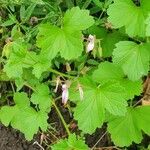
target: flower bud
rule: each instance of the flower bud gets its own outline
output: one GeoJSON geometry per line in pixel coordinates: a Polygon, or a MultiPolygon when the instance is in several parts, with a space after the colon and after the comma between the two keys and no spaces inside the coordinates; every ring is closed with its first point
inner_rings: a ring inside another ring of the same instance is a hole
{"type": "Polygon", "coordinates": [[[66,84],[63,84],[62,87],[62,102],[64,105],[67,104],[68,99],[69,97],[69,93],[68,88],[66,84]]]}
{"type": "Polygon", "coordinates": [[[88,40],[87,38],[88,42],[87,47],[86,49],[87,53],[93,50],[95,45],[95,37],[93,35],[89,35],[88,40]]]}

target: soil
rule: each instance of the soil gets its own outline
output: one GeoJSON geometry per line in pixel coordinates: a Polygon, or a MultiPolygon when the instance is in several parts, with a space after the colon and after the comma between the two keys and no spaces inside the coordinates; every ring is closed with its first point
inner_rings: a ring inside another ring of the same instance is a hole
{"type": "Polygon", "coordinates": [[[11,128],[12,127],[7,127],[9,128],[2,126],[4,125],[0,124],[0,150],[40,150],[40,149],[37,145],[33,145],[33,144],[36,139],[38,140],[38,137],[37,137],[32,141],[30,142],[26,141],[23,135],[23,134],[16,130],[11,128]]]}

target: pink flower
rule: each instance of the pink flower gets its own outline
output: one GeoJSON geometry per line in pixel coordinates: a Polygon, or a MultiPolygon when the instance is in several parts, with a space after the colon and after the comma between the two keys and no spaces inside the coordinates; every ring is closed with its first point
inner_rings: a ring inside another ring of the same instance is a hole
{"type": "Polygon", "coordinates": [[[66,84],[63,84],[62,87],[62,102],[64,105],[67,104],[68,99],[69,97],[69,93],[68,88],[66,84]]]}
{"type": "Polygon", "coordinates": [[[89,35],[88,40],[87,38],[88,42],[86,49],[87,53],[93,50],[94,49],[95,41],[95,37],[93,35],[89,35]]]}

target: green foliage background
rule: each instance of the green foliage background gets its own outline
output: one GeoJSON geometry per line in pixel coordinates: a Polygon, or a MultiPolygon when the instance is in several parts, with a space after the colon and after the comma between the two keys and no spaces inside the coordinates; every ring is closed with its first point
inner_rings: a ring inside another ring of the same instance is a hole
{"type": "MultiPolygon", "coordinates": [[[[51,110],[51,107],[55,107],[68,133],[68,139],[62,139],[50,147],[53,149],[79,149],[89,149],[85,143],[83,135],[87,133],[92,134],[97,128],[101,128],[104,123],[107,123],[107,132],[110,133],[111,139],[115,146],[123,147],[130,146],[133,142],[137,144],[141,143],[144,134],[150,135],[150,130],[149,126],[150,120],[150,106],[138,105],[140,99],[143,95],[143,86],[144,78],[148,77],[150,58],[150,45],[149,41],[150,31],[150,2],[147,0],[142,0],[136,3],[131,0],[101,0],[71,1],[73,0],[63,1],[59,0],[55,1],[48,1],[44,0],[36,1],[32,0],[24,1],[23,0],[7,1],[0,1],[1,6],[0,11],[0,22],[1,26],[0,30],[1,38],[1,62],[0,81],[3,82],[9,81],[12,85],[11,96],[14,100],[12,105],[8,106],[2,106],[0,109],[0,121],[6,126],[10,125],[24,133],[27,140],[32,140],[33,137],[39,130],[46,131],[49,126],[47,121],[49,117],[48,114],[51,110]],[[69,80],[69,99],[68,106],[73,114],[74,119],[82,133],[80,137],[70,132],[60,113],[59,109],[56,104],[57,100],[61,103],[60,99],[61,92],[54,93],[57,77],[61,78],[61,83],[67,83],[69,80]],[[86,53],[87,38],[90,34],[95,36],[95,46],[91,53],[86,53]],[[75,103],[76,107],[70,108],[69,102],[75,103]],[[81,89],[83,93],[83,99],[81,99],[81,89]],[[79,91],[79,84],[81,88],[79,91]]],[[[6,99],[8,92],[4,96],[3,92],[1,99],[6,99]]]]}

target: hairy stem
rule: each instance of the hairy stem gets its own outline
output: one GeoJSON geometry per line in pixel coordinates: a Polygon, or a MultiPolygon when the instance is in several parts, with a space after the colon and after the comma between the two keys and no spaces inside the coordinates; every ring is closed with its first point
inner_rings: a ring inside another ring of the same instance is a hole
{"type": "MultiPolygon", "coordinates": [[[[67,133],[68,133],[69,136],[71,134],[65,121],[60,111],[59,110],[59,109],[55,103],[54,99],[53,98],[52,103],[56,110],[65,128],[67,133]]],[[[36,89],[35,89],[29,85],[27,84],[24,85],[26,86],[33,90],[34,91],[36,91],[36,89]]],[[[59,96],[58,99],[60,98],[59,96]]],[[[57,98],[56,97],[56,99],[57,99],[57,98]]]]}
{"type": "Polygon", "coordinates": [[[58,71],[51,68],[50,67],[50,72],[52,72],[61,76],[61,77],[72,78],[73,79],[75,77],[67,74],[65,74],[63,73],[58,71]]]}
{"type": "Polygon", "coordinates": [[[65,128],[67,133],[68,133],[69,136],[71,134],[65,121],[63,117],[56,104],[55,105],[55,101],[53,99],[52,103],[56,110],[65,128]]]}

